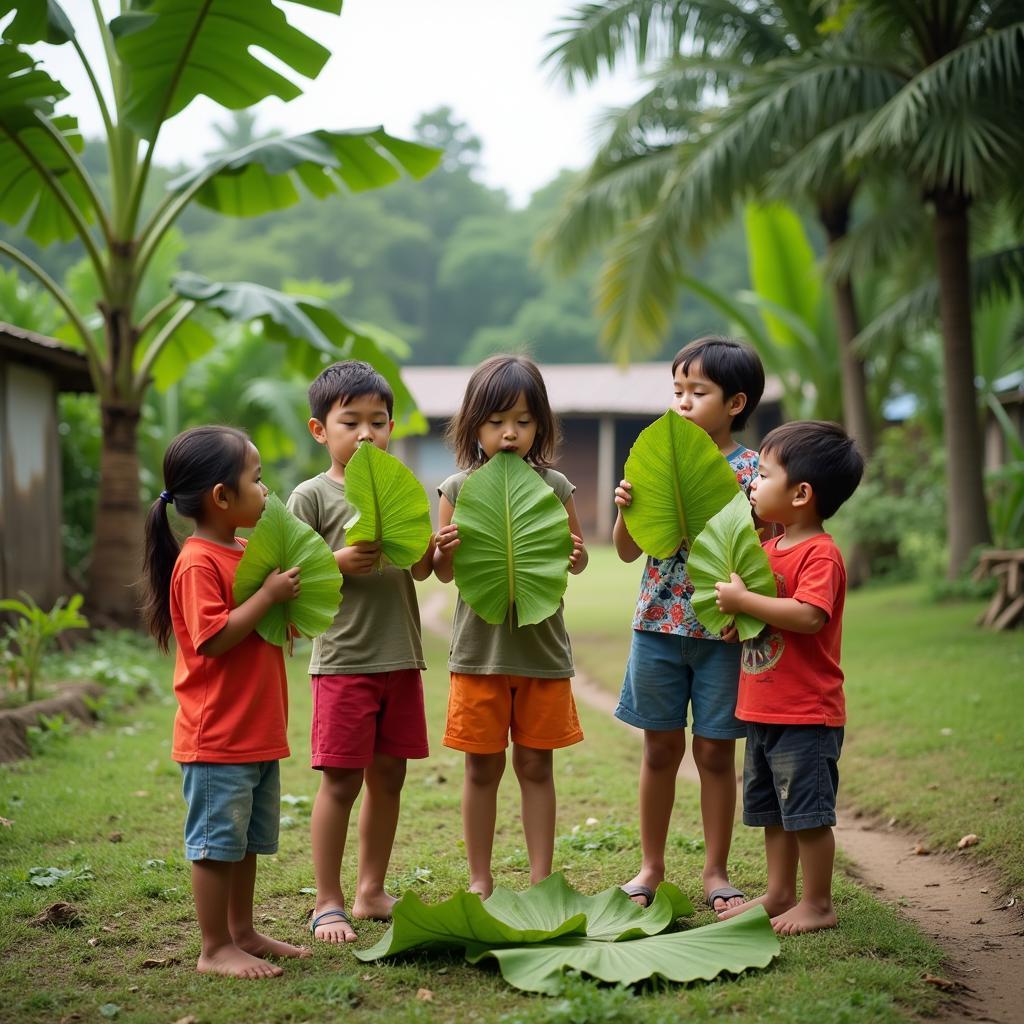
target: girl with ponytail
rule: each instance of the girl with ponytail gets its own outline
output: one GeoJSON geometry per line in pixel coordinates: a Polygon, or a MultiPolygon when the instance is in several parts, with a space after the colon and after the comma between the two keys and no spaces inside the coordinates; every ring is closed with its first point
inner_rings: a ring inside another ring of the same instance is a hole
{"type": "Polygon", "coordinates": [[[253,979],[281,975],[281,967],[265,962],[268,956],[309,956],[309,950],[261,935],[253,928],[253,899],[257,855],[277,852],[280,792],[278,759],[288,756],[286,679],[282,649],[264,641],[254,629],[272,605],[293,599],[300,591],[299,568],[271,571],[255,595],[236,607],[232,595],[233,580],[246,543],[235,536],[236,529],[254,526],[262,512],[268,491],[261,481],[260,455],[245,433],[225,426],[206,426],[187,430],[172,441],[163,460],[164,489],[147,514],[145,547],[146,621],[161,648],[166,651],[172,633],[177,645],[173,688],[179,705],[174,726],[172,757],[181,764],[186,805],[185,855],[192,863],[193,894],[203,941],[197,971],[253,979]],[[180,547],[168,521],[168,504],[196,524],[192,534],[180,547]]]}

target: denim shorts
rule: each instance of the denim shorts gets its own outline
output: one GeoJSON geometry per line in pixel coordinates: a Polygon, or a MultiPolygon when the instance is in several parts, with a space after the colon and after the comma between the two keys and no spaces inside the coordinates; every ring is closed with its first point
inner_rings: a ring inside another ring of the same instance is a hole
{"type": "Polygon", "coordinates": [[[634,630],[625,676],[615,717],[638,728],[657,731],[680,729],[687,725],[687,707],[692,707],[692,734],[712,739],[735,739],[746,735],[746,725],[735,717],[740,666],[741,646],[716,639],[702,639],[657,632],[634,630]]]}
{"type": "Polygon", "coordinates": [[[788,725],[747,723],[747,737],[743,777],[743,823],[753,827],[782,826],[787,832],[836,825],[836,800],[839,779],[837,765],[844,737],[844,728],[819,725],[788,725]]]}
{"type": "Polygon", "coordinates": [[[241,861],[248,853],[267,854],[277,853],[280,816],[280,790],[279,761],[232,764],[196,762],[182,764],[183,792],[187,807],[184,831],[185,855],[187,860],[241,861]]]}

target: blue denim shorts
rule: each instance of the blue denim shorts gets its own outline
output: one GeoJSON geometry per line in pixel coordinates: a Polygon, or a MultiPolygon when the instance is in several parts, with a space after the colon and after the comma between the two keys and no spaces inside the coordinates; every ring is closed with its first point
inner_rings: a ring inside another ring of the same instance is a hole
{"type": "Polygon", "coordinates": [[[819,725],[788,725],[747,723],[747,737],[743,777],[743,823],[753,827],[782,826],[787,832],[836,825],[836,800],[839,779],[837,765],[844,737],[844,728],[819,725]]]}
{"type": "Polygon", "coordinates": [[[277,853],[280,817],[280,788],[279,761],[232,764],[196,762],[182,764],[183,792],[187,807],[184,831],[185,855],[189,861],[208,860],[234,862],[241,861],[248,853],[267,854],[277,853]]]}
{"type": "Polygon", "coordinates": [[[735,739],[746,735],[746,725],[735,717],[740,664],[741,646],[716,639],[702,639],[657,632],[634,630],[619,703],[614,713],[617,718],[639,728],[658,731],[680,729],[687,725],[687,707],[692,707],[692,734],[712,739],[735,739]]]}

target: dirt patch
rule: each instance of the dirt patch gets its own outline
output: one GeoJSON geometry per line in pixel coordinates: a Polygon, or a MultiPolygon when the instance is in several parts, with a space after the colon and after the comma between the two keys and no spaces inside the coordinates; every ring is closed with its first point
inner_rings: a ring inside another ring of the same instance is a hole
{"type": "MultiPolygon", "coordinates": [[[[969,858],[941,853],[917,854],[918,837],[859,818],[850,810],[840,812],[835,836],[842,851],[852,864],[850,873],[879,900],[893,905],[947,953],[947,974],[934,982],[949,982],[949,998],[939,1015],[942,1020],[970,1019],[1005,1024],[1022,1020],[1022,978],[1024,974],[1024,915],[1020,899],[1012,903],[996,871],[969,858]]],[[[578,670],[572,685],[577,697],[595,710],[611,715],[617,704],[617,698],[578,670]]],[[[422,618],[425,629],[447,636],[446,594],[434,593],[423,603],[422,618]]],[[[696,785],[700,781],[689,751],[679,771],[680,777],[696,785]]],[[[622,723],[638,740],[642,733],[622,723]]]]}
{"type": "Polygon", "coordinates": [[[27,737],[27,729],[38,724],[40,715],[53,716],[61,713],[66,719],[74,718],[90,724],[95,718],[86,705],[85,696],[97,697],[104,689],[96,683],[76,683],[66,685],[58,695],[31,703],[15,709],[0,710],[0,763],[14,761],[30,756],[31,752],[27,737]]]}

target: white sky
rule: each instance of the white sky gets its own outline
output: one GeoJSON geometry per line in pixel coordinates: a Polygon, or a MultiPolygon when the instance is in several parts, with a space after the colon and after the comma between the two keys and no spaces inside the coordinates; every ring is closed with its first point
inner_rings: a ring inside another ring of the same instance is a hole
{"type": "MultiPolygon", "coordinates": [[[[284,4],[288,19],[328,47],[333,55],[317,80],[309,83],[289,70],[287,76],[305,88],[304,95],[286,105],[271,97],[258,107],[261,128],[277,127],[289,133],[319,128],[360,127],[382,123],[390,133],[408,136],[419,113],[447,104],[483,141],[481,178],[489,185],[505,188],[518,206],[564,167],[583,167],[593,151],[593,123],[604,107],[627,104],[640,91],[631,74],[620,73],[570,94],[539,65],[550,46],[544,38],[575,5],[572,0],[347,0],[340,18],[284,4]]],[[[156,155],[161,162],[196,161],[217,143],[209,125],[225,115],[221,108],[201,97],[165,127],[156,155]]],[[[46,69],[72,92],[72,101],[64,104],[61,112],[76,114],[86,134],[98,134],[101,123],[81,68],[71,48],[36,47],[46,69]]],[[[90,56],[99,54],[90,0],[61,0],[90,56]]],[[[117,3],[101,0],[104,11],[116,14],[117,3]]]]}

